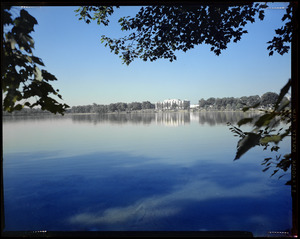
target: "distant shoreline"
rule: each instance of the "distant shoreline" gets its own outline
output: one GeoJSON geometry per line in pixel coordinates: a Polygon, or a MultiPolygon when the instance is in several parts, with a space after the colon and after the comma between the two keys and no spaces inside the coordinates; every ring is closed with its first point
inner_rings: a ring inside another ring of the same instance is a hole
{"type": "MultiPolygon", "coordinates": [[[[67,112],[63,115],[108,115],[129,114],[138,114],[142,113],[146,114],[173,113],[199,113],[218,112],[225,112],[223,113],[230,112],[243,112],[243,110],[216,110],[210,109],[212,110],[203,109],[199,109],[179,110],[157,110],[151,109],[145,110],[146,109],[142,110],[127,111],[113,112],[98,113],[94,112],[80,113],[67,112]]],[[[2,117],[24,116],[43,116],[43,115],[47,116],[51,115],[52,116],[62,116],[59,114],[52,114],[54,113],[44,111],[40,112],[26,113],[21,111],[21,112],[8,113],[4,112],[3,111],[2,117]]],[[[246,112],[260,113],[264,112],[262,110],[254,109],[250,109],[246,112]]]]}

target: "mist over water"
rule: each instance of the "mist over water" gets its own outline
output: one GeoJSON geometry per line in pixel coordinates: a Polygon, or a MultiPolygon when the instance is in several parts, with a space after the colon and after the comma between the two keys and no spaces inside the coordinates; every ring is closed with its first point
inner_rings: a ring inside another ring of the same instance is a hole
{"type": "MultiPolygon", "coordinates": [[[[289,173],[278,181],[276,176],[270,178],[271,172],[262,172],[263,167],[260,162],[271,153],[255,147],[239,160],[233,161],[236,151],[237,140],[228,129],[227,122],[235,123],[246,115],[241,112],[204,112],[200,113],[143,113],[92,115],[80,115],[24,117],[3,118],[4,198],[6,231],[46,230],[65,231],[89,230],[110,231],[152,231],[250,231],[256,236],[266,236],[271,231],[285,231],[291,229],[291,198],[290,187],[283,184],[290,178],[289,173]]],[[[290,141],[281,142],[281,153],[290,151],[290,141]]]]}

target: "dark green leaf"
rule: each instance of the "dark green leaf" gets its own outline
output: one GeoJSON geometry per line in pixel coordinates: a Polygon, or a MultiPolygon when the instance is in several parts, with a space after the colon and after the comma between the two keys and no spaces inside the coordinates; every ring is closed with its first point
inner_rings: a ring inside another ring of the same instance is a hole
{"type": "Polygon", "coordinates": [[[239,159],[242,155],[252,148],[258,145],[259,145],[259,141],[261,137],[259,134],[251,133],[247,133],[247,135],[238,142],[238,146],[236,156],[234,160],[235,160],[239,159]]]}
{"type": "Polygon", "coordinates": [[[277,109],[279,105],[283,98],[289,90],[291,86],[291,79],[289,79],[285,86],[282,88],[279,95],[276,103],[275,104],[275,109],[277,109]]]}
{"type": "MultiPolygon", "coordinates": [[[[261,103],[257,103],[251,106],[243,107],[242,111],[243,109],[243,112],[245,112],[252,108],[257,108],[260,104],[261,103]]],[[[244,104],[243,102],[242,104],[244,104]]]]}
{"type": "Polygon", "coordinates": [[[33,61],[33,62],[38,64],[44,66],[44,64],[41,58],[35,57],[36,56],[31,56],[31,58],[33,61]]]}
{"type": "Polygon", "coordinates": [[[25,19],[31,24],[34,25],[38,23],[36,19],[27,12],[26,10],[22,9],[20,12],[20,16],[25,19]]]}
{"type": "Polygon", "coordinates": [[[281,148],[277,146],[273,146],[271,149],[271,153],[272,151],[276,151],[276,152],[281,148]]]}
{"type": "Polygon", "coordinates": [[[275,142],[273,143],[278,144],[281,140],[283,138],[279,135],[274,135],[272,136],[266,136],[260,139],[260,143],[264,145],[269,143],[270,142],[275,142]]]}
{"type": "Polygon", "coordinates": [[[265,172],[271,167],[266,167],[266,168],[261,171],[265,172]]]}
{"type": "Polygon", "coordinates": [[[280,169],[278,169],[274,170],[274,171],[271,176],[271,177],[276,174],[279,170],[280,169]]]}
{"type": "Polygon", "coordinates": [[[285,185],[292,185],[292,181],[290,180],[286,182],[285,185]]]}
{"type": "Polygon", "coordinates": [[[265,158],[263,162],[263,163],[260,164],[262,165],[266,165],[264,164],[268,163],[268,161],[272,159],[270,156],[269,158],[265,158]]]}
{"type": "Polygon", "coordinates": [[[260,127],[268,125],[272,119],[275,119],[273,118],[277,115],[273,112],[269,113],[267,113],[263,115],[260,117],[259,118],[255,123],[255,126],[260,127]]]}
{"type": "Polygon", "coordinates": [[[19,104],[15,106],[14,109],[15,110],[21,110],[24,106],[20,104],[19,104]]]}
{"type": "Polygon", "coordinates": [[[54,75],[45,70],[42,70],[43,79],[47,81],[56,81],[57,79],[54,75]]]}
{"type": "Polygon", "coordinates": [[[239,127],[242,125],[252,122],[253,118],[245,118],[243,119],[242,119],[237,123],[239,127]]]}
{"type": "Polygon", "coordinates": [[[259,12],[259,19],[262,20],[264,19],[264,11],[262,10],[260,11],[259,12]]]}

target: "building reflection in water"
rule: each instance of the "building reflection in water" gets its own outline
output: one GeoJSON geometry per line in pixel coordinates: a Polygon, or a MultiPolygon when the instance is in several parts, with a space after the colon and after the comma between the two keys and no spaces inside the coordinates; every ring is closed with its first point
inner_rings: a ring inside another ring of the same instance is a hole
{"type": "Polygon", "coordinates": [[[182,125],[191,123],[190,122],[190,113],[182,113],[170,112],[167,112],[163,113],[157,113],[155,119],[156,124],[162,124],[166,126],[171,126],[176,127],[182,125]]]}

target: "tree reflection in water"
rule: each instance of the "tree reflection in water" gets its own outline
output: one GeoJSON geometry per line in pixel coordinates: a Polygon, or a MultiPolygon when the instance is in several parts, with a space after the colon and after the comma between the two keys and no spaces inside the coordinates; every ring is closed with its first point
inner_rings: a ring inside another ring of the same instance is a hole
{"type": "Polygon", "coordinates": [[[188,124],[192,122],[197,122],[200,124],[207,124],[212,126],[220,124],[227,124],[227,122],[235,123],[243,118],[252,116],[258,113],[230,112],[221,112],[173,112],[151,113],[134,113],[102,114],[71,115],[73,122],[88,122],[96,124],[100,123],[121,124],[152,124],[156,124],[168,126],[178,126],[188,124]]]}

